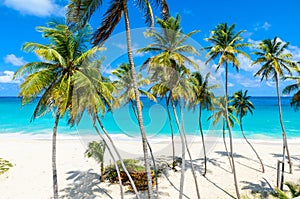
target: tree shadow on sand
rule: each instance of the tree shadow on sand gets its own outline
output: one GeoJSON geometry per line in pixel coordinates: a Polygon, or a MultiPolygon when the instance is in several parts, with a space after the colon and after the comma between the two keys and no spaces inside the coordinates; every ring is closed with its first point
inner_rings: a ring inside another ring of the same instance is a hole
{"type": "MultiPolygon", "coordinates": [[[[244,159],[260,164],[260,162],[258,160],[247,157],[236,153],[234,153],[233,156],[235,159],[244,159]]],[[[261,172],[259,171],[261,170],[251,167],[249,167],[249,166],[242,163],[238,161],[235,161],[239,164],[241,164],[241,165],[253,170],[261,172]]],[[[222,156],[227,156],[227,152],[223,151],[218,151],[214,152],[222,156]]],[[[269,165],[264,162],[263,161],[264,166],[269,168],[272,169],[276,170],[276,167],[269,165]]],[[[229,154],[230,156],[230,151],[229,154]]]]}
{"type": "Polygon", "coordinates": [[[241,181],[241,183],[246,184],[246,185],[242,187],[242,190],[251,190],[252,195],[253,194],[260,193],[264,198],[268,196],[270,194],[276,194],[275,190],[272,187],[268,181],[264,178],[263,179],[264,181],[261,180],[260,183],[255,183],[247,181],[241,181]]]}
{"type": "MultiPolygon", "coordinates": [[[[291,160],[294,166],[296,167],[295,170],[300,171],[300,155],[292,155],[291,158],[291,160]],[[299,163],[298,165],[297,167],[297,163],[299,163]]],[[[271,153],[272,156],[276,158],[280,158],[280,159],[282,158],[282,154],[271,153]]],[[[288,173],[286,170],[285,173],[288,173]]],[[[286,157],[287,159],[287,156],[286,157]]]]}
{"type": "Polygon", "coordinates": [[[87,199],[94,199],[100,195],[103,195],[105,199],[106,198],[112,198],[109,194],[107,190],[99,187],[100,179],[99,181],[100,175],[91,171],[93,170],[91,169],[87,171],[70,171],[66,173],[70,175],[69,176],[66,180],[72,180],[72,182],[64,189],[63,189],[59,191],[64,193],[61,198],[65,198],[80,199],[84,198],[87,199]]]}

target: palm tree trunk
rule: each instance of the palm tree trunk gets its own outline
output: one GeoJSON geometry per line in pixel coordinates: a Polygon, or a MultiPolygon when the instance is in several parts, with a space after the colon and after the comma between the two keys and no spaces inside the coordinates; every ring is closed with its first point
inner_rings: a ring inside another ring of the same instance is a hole
{"type": "Polygon", "coordinates": [[[289,168],[291,175],[292,173],[292,164],[290,155],[288,147],[286,134],[285,130],[282,116],[281,101],[280,97],[279,84],[278,76],[276,73],[275,78],[276,86],[278,102],[278,106],[280,122],[282,130],[283,142],[283,159],[282,161],[284,165],[285,157],[285,151],[287,152],[289,168]]]}
{"type": "Polygon", "coordinates": [[[198,119],[200,132],[202,141],[203,148],[204,158],[204,171],[202,175],[205,176],[207,172],[207,162],[206,149],[204,140],[204,136],[203,132],[201,119],[202,117],[202,107],[200,102],[199,107],[199,117],[198,119]]]}
{"type": "Polygon", "coordinates": [[[242,198],[240,196],[238,185],[237,174],[236,175],[235,164],[233,154],[233,142],[232,133],[230,125],[229,117],[228,112],[228,64],[226,60],[225,65],[225,100],[225,108],[227,128],[228,128],[230,140],[230,149],[232,165],[232,169],[234,177],[234,183],[237,197],[238,199],[242,198]]]}
{"type": "Polygon", "coordinates": [[[55,119],[55,121],[53,129],[52,144],[52,163],[53,181],[53,185],[54,199],[58,199],[58,189],[57,176],[56,159],[56,144],[57,128],[60,116],[60,113],[57,113],[55,119]]]}
{"type": "Polygon", "coordinates": [[[248,140],[244,133],[243,128],[242,122],[242,118],[240,115],[240,126],[242,134],[245,140],[249,145],[256,155],[261,165],[262,169],[262,173],[266,172],[265,171],[263,163],[260,157],[255,149],[252,145],[248,140]]]}
{"type": "Polygon", "coordinates": [[[171,116],[170,112],[168,99],[166,99],[166,105],[168,117],[169,122],[170,126],[171,133],[172,149],[172,160],[173,158],[172,165],[172,169],[175,169],[175,151],[174,136],[174,132],[172,122],[171,116]]]}
{"type": "Polygon", "coordinates": [[[103,174],[104,172],[104,163],[102,159],[101,164],[100,168],[101,166],[100,171],[100,182],[104,182],[103,174]]]}
{"type": "Polygon", "coordinates": [[[187,151],[190,159],[191,165],[192,174],[193,176],[196,189],[197,197],[198,199],[202,198],[200,196],[199,188],[196,175],[193,163],[193,161],[188,145],[185,131],[184,122],[184,116],[182,108],[181,101],[179,106],[180,108],[180,109],[182,124],[182,131],[184,138],[184,140],[186,148],[187,151]]]}
{"type": "Polygon", "coordinates": [[[227,156],[230,164],[231,169],[231,173],[233,170],[232,163],[230,158],[230,154],[229,154],[226,142],[225,133],[225,123],[224,118],[222,122],[223,136],[223,141],[227,156]]]}
{"type": "MultiPolygon", "coordinates": [[[[147,144],[149,148],[150,155],[152,160],[155,174],[155,178],[156,192],[158,195],[158,185],[157,170],[155,160],[153,153],[152,148],[147,138],[147,144]]],[[[137,112],[135,108],[135,106],[132,100],[131,99],[132,108],[134,112],[136,119],[138,119],[137,112]]]]}
{"type": "Polygon", "coordinates": [[[154,27],[154,17],[152,8],[149,1],[147,0],[146,0],[147,8],[149,12],[150,16],[150,25],[151,31],[154,27]]]}
{"type": "Polygon", "coordinates": [[[137,189],[133,180],[124,163],[122,158],[115,145],[109,134],[107,132],[98,116],[95,116],[98,118],[96,118],[102,130],[110,142],[120,162],[122,167],[128,178],[135,193],[137,198],[140,199],[137,189]]]}
{"type": "Polygon", "coordinates": [[[171,100],[172,107],[174,116],[177,124],[180,135],[182,148],[182,159],[181,170],[180,187],[179,199],[182,199],[183,195],[184,180],[185,172],[185,144],[183,135],[182,130],[181,130],[179,121],[175,106],[173,100],[171,100]]]}
{"type": "Polygon", "coordinates": [[[121,199],[124,199],[124,194],[123,190],[122,181],[120,173],[120,170],[118,166],[115,158],[111,150],[106,141],[103,137],[96,125],[94,123],[94,127],[96,131],[100,137],[103,141],[107,148],[111,157],[113,160],[116,170],[118,178],[120,189],[120,191],[121,199]]]}
{"type": "Polygon", "coordinates": [[[127,5],[127,1],[124,1],[123,4],[125,23],[126,29],[127,47],[129,63],[131,68],[131,73],[133,80],[133,86],[135,94],[136,99],[136,103],[138,115],[138,121],[140,129],[142,140],[144,156],[144,159],[147,176],[148,190],[148,195],[150,199],[154,198],[153,194],[152,185],[152,177],[150,167],[150,161],[148,151],[147,140],[143,122],[142,111],[140,100],[140,94],[138,90],[137,80],[136,75],[134,63],[132,54],[131,45],[131,41],[130,28],[128,12],[127,5]]]}

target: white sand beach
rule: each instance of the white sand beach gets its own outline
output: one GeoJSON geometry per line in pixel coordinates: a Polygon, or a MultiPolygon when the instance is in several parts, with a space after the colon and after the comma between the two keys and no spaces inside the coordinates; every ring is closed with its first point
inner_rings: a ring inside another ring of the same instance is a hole
{"type": "MultiPolygon", "coordinates": [[[[6,173],[0,176],[0,199],[46,199],[52,197],[51,143],[51,139],[38,139],[27,137],[26,138],[20,137],[0,135],[0,157],[9,160],[14,166],[6,173]]],[[[74,139],[65,139],[59,138],[57,144],[57,162],[59,194],[61,198],[119,198],[119,186],[107,182],[99,183],[99,166],[94,160],[84,157],[85,143],[78,138],[74,137],[74,139]]],[[[262,158],[265,166],[265,173],[261,173],[260,165],[255,155],[249,146],[242,140],[235,140],[234,144],[235,156],[239,186],[241,194],[250,196],[251,191],[257,192],[272,191],[272,187],[276,186],[276,165],[282,150],[282,145],[280,140],[274,142],[256,141],[253,144],[262,158]]],[[[190,146],[195,164],[202,198],[206,199],[221,198],[231,198],[235,196],[233,181],[233,176],[230,172],[230,166],[224,148],[223,142],[219,139],[216,145],[212,144],[209,146],[208,157],[208,172],[205,178],[200,173],[203,168],[203,158],[200,152],[201,144],[196,142],[190,146]]],[[[180,177],[180,172],[174,172],[168,169],[159,180],[159,194],[160,198],[177,198],[178,194],[180,177]]],[[[300,177],[300,144],[294,142],[289,144],[290,151],[293,158],[294,170],[293,174],[285,173],[285,181],[297,181],[300,177]]],[[[116,140],[116,144],[122,148],[127,149],[123,153],[123,157],[132,156],[128,151],[134,151],[136,155],[142,157],[141,143],[136,141],[132,142],[116,140]]],[[[164,153],[171,153],[170,149],[165,149],[166,141],[162,142],[155,141],[151,144],[158,162],[168,159],[164,153]]],[[[186,198],[196,198],[195,188],[190,169],[189,167],[186,172],[184,191],[186,198]]],[[[132,193],[126,191],[126,198],[135,198],[132,193]]],[[[106,165],[111,161],[110,157],[106,155],[106,165]]]]}

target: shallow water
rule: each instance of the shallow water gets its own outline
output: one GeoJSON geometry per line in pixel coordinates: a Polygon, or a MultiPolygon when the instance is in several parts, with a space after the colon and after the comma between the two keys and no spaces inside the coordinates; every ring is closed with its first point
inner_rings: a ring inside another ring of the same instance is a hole
{"type": "MultiPolygon", "coordinates": [[[[30,122],[34,108],[37,102],[32,103],[22,107],[20,98],[12,97],[0,97],[0,134],[8,134],[15,133],[41,135],[50,135],[53,126],[54,120],[51,112],[42,117],[30,122]]],[[[243,125],[245,133],[249,138],[258,139],[268,139],[270,138],[277,139],[281,138],[281,127],[280,127],[276,97],[252,97],[251,100],[255,107],[254,114],[248,114],[243,120],[243,125]]],[[[170,135],[170,128],[167,116],[167,112],[164,105],[165,101],[151,102],[142,97],[143,107],[143,114],[146,131],[149,136],[166,136],[170,135]]],[[[104,117],[103,122],[109,133],[116,134],[125,134],[132,137],[139,135],[139,129],[133,113],[130,106],[126,106],[111,113],[107,113],[104,117]]],[[[295,112],[289,105],[290,101],[290,97],[283,97],[282,102],[283,118],[288,138],[300,138],[300,127],[299,116],[300,112],[295,112]]],[[[59,134],[66,135],[74,135],[78,133],[82,135],[88,135],[97,133],[93,129],[89,117],[86,115],[77,127],[70,128],[67,124],[67,118],[61,119],[59,125],[59,134]]],[[[187,134],[194,135],[199,135],[198,118],[198,114],[199,110],[191,111],[184,109],[185,130],[187,134]]],[[[211,112],[204,111],[202,117],[204,133],[209,134],[213,134],[221,131],[221,124],[214,126],[207,119],[211,114],[211,112]]],[[[233,129],[233,136],[238,139],[242,136],[239,130],[239,126],[237,123],[233,129]]],[[[174,118],[173,119],[173,128],[178,132],[174,118]]],[[[177,109],[178,115],[179,110],[177,109]]]]}

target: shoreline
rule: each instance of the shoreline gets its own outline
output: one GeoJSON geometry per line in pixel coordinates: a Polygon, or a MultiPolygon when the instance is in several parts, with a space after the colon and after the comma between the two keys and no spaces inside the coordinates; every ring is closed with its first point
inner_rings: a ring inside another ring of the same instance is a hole
{"type": "MultiPolygon", "coordinates": [[[[17,140],[19,139],[24,140],[52,140],[52,133],[50,132],[47,134],[37,134],[31,133],[33,134],[23,133],[0,133],[0,139],[3,140],[8,139],[17,140]]],[[[94,134],[92,135],[86,135],[88,134],[80,135],[79,133],[73,134],[57,134],[57,140],[78,140],[82,139],[83,140],[87,139],[89,140],[93,139],[98,140],[100,137],[94,134]]],[[[257,138],[249,137],[248,140],[252,143],[282,143],[282,138],[277,138],[264,136],[260,136],[263,134],[258,134],[257,138]]],[[[127,141],[134,142],[139,142],[141,138],[139,137],[135,137],[129,136],[125,134],[119,133],[121,134],[114,134],[109,134],[113,140],[120,141],[129,142],[127,141]]],[[[148,139],[153,142],[158,142],[171,141],[171,137],[166,135],[148,135],[148,139]]],[[[212,141],[217,140],[222,138],[220,134],[219,136],[203,135],[207,141],[212,141]]],[[[186,134],[187,138],[201,143],[201,139],[200,135],[192,135],[186,134]]],[[[287,141],[292,144],[295,143],[300,143],[300,137],[287,137],[287,141]]],[[[244,138],[237,137],[233,137],[233,141],[237,143],[244,142],[244,138]]],[[[179,135],[175,135],[175,138],[180,136],[179,135]]],[[[229,139],[228,137],[225,139],[229,139]]]]}

